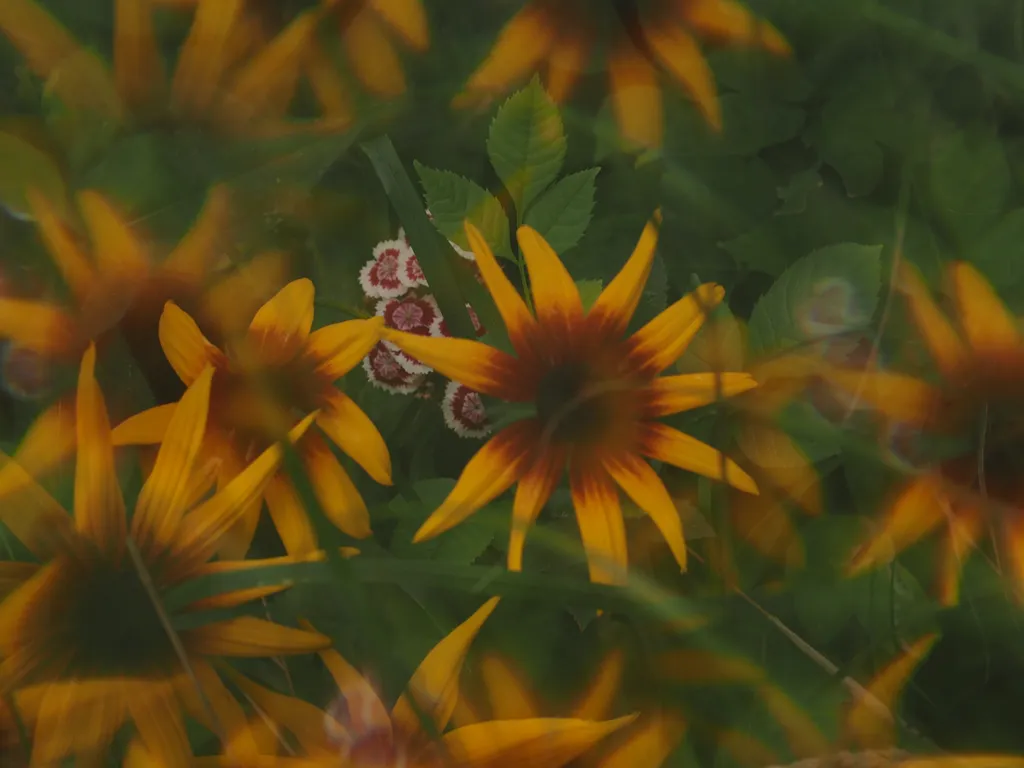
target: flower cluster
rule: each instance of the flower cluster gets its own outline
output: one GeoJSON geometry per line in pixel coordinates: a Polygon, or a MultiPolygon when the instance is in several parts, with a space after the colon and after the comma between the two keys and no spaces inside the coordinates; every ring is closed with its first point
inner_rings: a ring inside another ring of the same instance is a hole
{"type": "MultiPolygon", "coordinates": [[[[375,315],[384,318],[385,327],[413,334],[430,337],[448,337],[452,335],[433,295],[429,293],[429,285],[403,228],[395,239],[382,241],[374,247],[372,257],[362,268],[359,275],[360,286],[375,315]]],[[[391,341],[383,340],[376,345],[363,361],[363,367],[370,382],[376,387],[393,394],[408,394],[427,399],[435,394],[434,369],[401,349],[391,341]]],[[[440,404],[445,423],[457,435],[468,438],[483,438],[491,431],[481,394],[458,382],[449,380],[444,386],[440,404]]],[[[486,332],[472,307],[467,303],[466,307],[478,336],[486,332]]],[[[450,242],[457,255],[471,262],[475,261],[474,254],[450,242]]]]}

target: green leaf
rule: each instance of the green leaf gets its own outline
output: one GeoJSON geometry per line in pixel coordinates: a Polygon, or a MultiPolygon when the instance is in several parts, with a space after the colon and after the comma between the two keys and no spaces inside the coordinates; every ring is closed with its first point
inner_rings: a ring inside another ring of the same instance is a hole
{"type": "Polygon", "coordinates": [[[435,170],[414,161],[414,167],[424,188],[426,201],[436,227],[447,238],[466,250],[470,247],[464,232],[464,222],[467,218],[479,229],[495,254],[510,259],[514,259],[510,245],[509,221],[499,200],[474,182],[449,171],[435,170]]]}
{"type": "Polygon", "coordinates": [[[0,179],[0,203],[13,215],[20,218],[30,216],[25,194],[30,187],[36,189],[61,210],[65,207],[66,187],[61,173],[54,159],[33,144],[9,132],[0,132],[0,165],[3,169],[0,179]]]}
{"type": "Polygon", "coordinates": [[[866,195],[874,191],[882,178],[884,167],[884,158],[880,146],[875,142],[861,138],[828,133],[818,145],[819,154],[822,160],[836,170],[840,176],[849,196],[853,197],[866,195]]]}
{"type": "Polygon", "coordinates": [[[448,478],[432,478],[414,483],[412,489],[419,501],[400,498],[393,500],[390,507],[400,521],[395,533],[395,539],[392,547],[394,554],[412,557],[425,557],[450,563],[470,565],[487,549],[493,540],[497,529],[490,510],[479,510],[460,524],[430,540],[413,544],[412,539],[416,531],[435,509],[443,503],[455,485],[455,481],[448,478]]]}
{"type": "MultiPolygon", "coordinates": [[[[1024,208],[1017,208],[1004,215],[970,251],[969,258],[986,276],[1002,296],[1010,298],[1021,295],[1020,287],[1024,281],[1024,257],[1024,208]]],[[[1023,308],[1019,299],[1016,306],[1011,305],[1015,311],[1023,308]]]]}
{"type": "Polygon", "coordinates": [[[595,181],[600,168],[593,168],[564,177],[544,192],[528,210],[524,222],[539,232],[560,256],[575,246],[581,239],[591,219],[595,198],[595,181]]]}
{"type": "Polygon", "coordinates": [[[802,341],[865,327],[876,309],[881,285],[881,247],[844,243],[822,248],[799,260],[783,272],[778,279],[756,304],[750,318],[748,346],[751,355],[755,358],[793,346],[802,341]]]}
{"type": "Polygon", "coordinates": [[[576,280],[576,285],[580,295],[585,312],[589,310],[599,297],[603,289],[603,281],[594,279],[576,280]]]}
{"type": "Polygon", "coordinates": [[[463,338],[475,338],[475,331],[471,320],[465,309],[465,300],[458,286],[452,262],[457,257],[427,217],[420,197],[401,162],[393,145],[386,135],[360,145],[370,160],[394,208],[405,228],[407,236],[448,325],[454,335],[463,338]]]}
{"type": "Polygon", "coordinates": [[[937,140],[932,148],[928,178],[932,204],[936,214],[943,220],[964,248],[987,231],[1003,213],[1011,191],[1012,181],[1006,154],[999,138],[982,129],[966,130],[956,128],[937,140]]]}
{"type": "Polygon", "coordinates": [[[531,204],[557,177],[562,168],[566,151],[566,139],[562,120],[557,107],[541,86],[539,79],[535,77],[527,87],[511,96],[500,108],[490,127],[487,149],[492,165],[510,193],[520,220],[531,204]]]}

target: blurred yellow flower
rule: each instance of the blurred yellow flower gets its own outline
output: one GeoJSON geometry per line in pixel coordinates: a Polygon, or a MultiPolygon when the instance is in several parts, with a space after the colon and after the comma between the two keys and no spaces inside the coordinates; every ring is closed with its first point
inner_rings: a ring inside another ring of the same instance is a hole
{"type": "MultiPolygon", "coordinates": [[[[213,186],[192,227],[164,259],[156,259],[148,242],[133,230],[108,199],[96,191],[86,190],[77,195],[78,208],[90,246],[52,200],[30,189],[27,197],[40,237],[68,288],[68,302],[0,297],[0,336],[47,359],[77,366],[86,347],[93,342],[101,345],[115,329],[134,336],[156,333],[157,314],[169,298],[196,309],[203,320],[219,334],[231,334],[239,325],[238,317],[247,317],[285,276],[287,261],[282,253],[268,252],[255,258],[243,269],[224,271],[219,263],[225,252],[224,235],[230,220],[230,198],[226,186],[213,186]]],[[[34,477],[43,473],[70,453],[75,440],[74,407],[64,398],[44,411],[28,430],[14,458],[34,477]]],[[[16,477],[0,468],[0,497],[17,486],[16,477]]]]}
{"type": "MultiPolygon", "coordinates": [[[[662,102],[659,81],[659,69],[663,70],[689,94],[707,122],[718,131],[723,121],[714,78],[697,42],[699,36],[715,42],[759,46],[776,55],[788,55],[791,49],[777,30],[766,22],[756,20],[738,0],[655,0],[640,7],[635,20],[620,22],[614,38],[608,42],[607,69],[612,108],[624,139],[648,147],[660,146],[663,132],[662,102]]],[[[487,59],[473,73],[456,103],[478,102],[504,92],[541,66],[546,65],[546,87],[552,98],[559,102],[567,98],[586,68],[597,43],[592,0],[530,0],[503,28],[487,59]]]]}
{"type": "MultiPolygon", "coordinates": [[[[210,562],[221,538],[261,492],[282,461],[283,447],[273,446],[261,454],[222,490],[206,499],[212,477],[208,467],[199,464],[199,446],[205,429],[213,368],[202,370],[173,412],[153,470],[141,490],[130,522],[115,471],[114,452],[106,407],[94,374],[96,347],[90,346],[83,356],[77,391],[78,444],[73,518],[41,488],[28,480],[17,498],[2,508],[0,519],[42,564],[0,604],[0,693],[15,694],[23,720],[34,729],[33,764],[49,764],[70,755],[94,755],[105,750],[125,721],[132,720],[142,740],[166,765],[187,766],[192,756],[182,711],[209,725],[202,701],[208,704],[226,734],[244,727],[244,715],[211,663],[218,657],[259,657],[316,651],[330,644],[325,636],[247,616],[217,620],[175,633],[161,607],[161,596],[172,586],[203,575],[256,567],[268,561],[210,562]]],[[[210,596],[185,608],[185,612],[231,607],[286,588],[284,583],[210,596]]],[[[289,436],[297,439],[314,420],[310,415],[289,436]]]]}
{"type": "MultiPolygon", "coordinates": [[[[168,360],[183,382],[190,385],[209,364],[215,371],[211,392],[211,416],[203,442],[204,453],[218,461],[220,483],[229,483],[252,457],[284,437],[296,422],[315,411],[318,429],[379,483],[391,485],[391,466],[388,448],[376,427],[354,401],[333,383],[358,364],[378,341],[383,319],[351,320],[312,331],[315,285],[306,278],[288,283],[256,312],[245,333],[228,339],[223,350],[210,343],[194,320],[173,302],[168,302],[160,319],[159,338],[168,360]]],[[[363,539],[371,534],[369,515],[364,500],[326,441],[312,430],[296,446],[325,516],[348,535],[363,539]]],[[[282,541],[290,554],[309,554],[317,548],[317,537],[294,485],[283,471],[269,480],[265,493],[253,498],[221,552],[240,557],[249,549],[264,498],[282,541]]],[[[128,419],[113,430],[116,444],[156,444],[164,440],[175,406],[163,404],[128,419]]]]}
{"type": "Polygon", "coordinates": [[[627,554],[625,531],[616,484],[657,524],[681,568],[686,568],[686,547],[679,512],[647,457],[732,484],[749,493],[758,492],[751,477],[717,450],[660,422],[660,417],[696,408],[753,388],[757,382],[746,373],[702,374],[659,377],[660,373],[677,360],[725,291],[719,286],[707,283],[671,306],[627,339],[623,335],[639,302],[654,259],[659,225],[651,220],[629,260],[586,313],[575,283],[555,252],[533,228],[523,226],[517,236],[529,273],[534,309],[533,313],[502,271],[479,231],[467,222],[467,235],[485,282],[506,325],[516,357],[471,339],[433,338],[384,329],[384,336],[416,359],[476,391],[508,401],[534,404],[537,415],[514,422],[489,440],[467,465],[450,495],[417,532],[415,541],[426,540],[452,527],[517,483],[508,558],[509,569],[520,570],[526,534],[567,468],[574,506],[593,582],[620,583],[626,578],[627,554]]]}
{"type": "Polygon", "coordinates": [[[528,766],[532,768],[562,768],[607,735],[630,723],[632,716],[605,721],[580,718],[537,718],[483,721],[457,727],[445,733],[457,701],[459,678],[471,641],[499,602],[494,597],[438,644],[416,669],[404,693],[389,711],[372,684],[331,648],[319,654],[341,691],[336,703],[325,712],[302,700],[279,694],[238,676],[236,682],[263,714],[252,721],[268,755],[255,762],[250,758],[228,754],[200,760],[201,765],[238,766],[260,765],[302,768],[349,766],[356,768],[403,766],[410,768],[493,768],[497,766],[528,766]],[[279,739],[287,732],[299,747],[299,756],[275,757],[279,739]],[[276,739],[270,729],[279,729],[276,739]]]}
{"type": "Polygon", "coordinates": [[[956,262],[948,266],[947,275],[955,309],[952,320],[939,308],[916,268],[903,261],[898,272],[898,286],[940,376],[937,384],[893,370],[839,370],[829,373],[830,380],[881,414],[888,423],[919,429],[932,438],[951,437],[969,438],[971,444],[966,450],[916,475],[900,489],[877,528],[850,560],[851,575],[890,561],[896,554],[936,529],[943,531],[938,560],[938,595],[944,604],[957,603],[963,563],[991,525],[996,526],[1016,588],[1024,591],[1024,515],[1021,511],[1024,434],[1021,406],[1024,383],[1024,338],[1017,319],[1010,314],[991,285],[970,263],[956,262]]]}
{"type": "MultiPolygon", "coordinates": [[[[428,21],[421,0],[367,0],[357,3],[340,0],[322,0],[323,7],[330,10],[337,20],[342,46],[354,77],[370,92],[380,97],[397,97],[406,91],[406,80],[401,61],[388,32],[413,51],[422,52],[428,49],[430,44],[428,21]]],[[[333,66],[319,46],[314,46],[308,53],[305,63],[311,82],[329,82],[338,76],[333,74],[333,66]]]]}
{"type": "Polygon", "coordinates": [[[302,12],[280,32],[269,34],[243,0],[114,0],[113,59],[112,68],[81,43],[36,0],[6,0],[0,7],[0,30],[20,52],[32,72],[45,81],[46,88],[71,107],[91,111],[118,124],[137,124],[167,117],[218,129],[231,135],[272,136],[303,130],[331,131],[344,129],[352,119],[345,95],[334,92],[339,84],[311,80],[312,90],[321,109],[321,116],[312,120],[289,119],[288,113],[325,8],[302,12]],[[180,48],[172,74],[167,78],[153,23],[153,5],[195,6],[195,14],[189,33],[180,48]]]}

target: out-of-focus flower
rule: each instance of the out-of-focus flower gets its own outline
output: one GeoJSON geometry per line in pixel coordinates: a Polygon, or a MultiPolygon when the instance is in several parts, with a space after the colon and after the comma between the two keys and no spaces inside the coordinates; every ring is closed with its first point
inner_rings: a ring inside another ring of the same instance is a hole
{"type": "MultiPolygon", "coordinates": [[[[41,365],[78,364],[82,353],[94,341],[101,345],[116,327],[129,335],[156,330],[156,316],[167,299],[174,299],[192,308],[209,328],[222,335],[230,335],[239,325],[239,317],[250,316],[269,293],[268,287],[284,278],[286,257],[273,251],[260,255],[243,268],[224,271],[218,266],[224,252],[223,234],[230,217],[229,193],[225,186],[214,186],[192,227],[165,258],[156,258],[147,241],[132,229],[109,200],[93,190],[78,194],[78,206],[90,246],[47,198],[30,190],[28,199],[41,238],[68,287],[69,300],[58,304],[48,300],[0,296],[0,334],[23,359],[29,355],[41,365]]],[[[65,397],[44,411],[25,435],[14,458],[34,476],[40,475],[68,455],[75,441],[74,408],[65,397]]],[[[0,496],[13,489],[14,476],[0,469],[0,496]]]]}
{"type": "MultiPolygon", "coordinates": [[[[377,342],[382,321],[378,318],[337,323],[312,331],[315,285],[306,278],[288,283],[255,314],[245,334],[228,340],[223,351],[210,343],[191,317],[171,301],[167,303],[160,320],[159,339],[169,362],[183,382],[190,385],[208,364],[215,370],[211,394],[211,417],[203,442],[205,455],[219,459],[218,477],[222,485],[231,481],[252,456],[281,440],[298,421],[314,413],[318,431],[309,431],[296,446],[324,514],[350,537],[365,538],[371,534],[368,508],[321,432],[381,484],[391,484],[391,466],[388,448],[376,427],[354,401],[335,386],[335,381],[356,366],[377,342]]],[[[222,552],[239,557],[249,549],[264,498],[285,548],[291,555],[306,554],[316,549],[316,534],[295,488],[283,471],[272,476],[263,494],[253,498],[235,528],[223,542],[222,552]]],[[[163,442],[174,405],[154,407],[121,423],[113,432],[116,444],[154,444],[163,442]]]]}
{"type": "MultiPolygon", "coordinates": [[[[402,64],[391,39],[396,38],[406,47],[416,52],[426,51],[430,44],[428,20],[421,0],[371,0],[359,3],[352,3],[341,0],[322,0],[324,9],[333,13],[337,20],[343,49],[353,76],[371,93],[387,98],[400,96],[406,89],[406,80],[402,64]]],[[[314,43],[306,62],[306,67],[312,81],[338,77],[326,68],[330,66],[323,52],[314,43]]]]}
{"type": "Polygon", "coordinates": [[[938,594],[945,605],[957,602],[963,562],[982,537],[989,522],[1001,531],[1001,540],[1016,588],[1024,590],[1024,513],[1021,509],[1024,433],[1021,406],[1024,389],[1024,336],[988,281],[970,264],[956,261],[946,270],[955,309],[951,319],[939,308],[916,268],[902,261],[897,283],[940,376],[937,384],[892,370],[834,370],[828,377],[857,400],[873,407],[888,423],[920,430],[933,437],[969,438],[970,446],[954,457],[942,460],[915,476],[900,489],[877,527],[850,561],[850,573],[857,573],[889,561],[898,553],[937,528],[943,530],[938,562],[938,594]]]}
{"type": "Polygon", "coordinates": [[[360,270],[359,281],[363,292],[368,298],[383,299],[397,298],[412,287],[402,273],[407,273],[409,260],[414,257],[412,250],[406,241],[401,238],[397,240],[388,240],[378,243],[373,250],[373,258],[360,270]]]}
{"type": "Polygon", "coordinates": [[[319,7],[300,14],[279,33],[267,33],[254,13],[241,0],[187,0],[173,5],[194,6],[196,12],[188,35],[179,50],[171,77],[167,77],[153,23],[153,2],[138,0],[114,0],[113,63],[111,67],[73,37],[65,27],[35,0],[8,0],[0,10],[0,30],[20,52],[30,69],[45,82],[46,88],[70,106],[94,112],[118,124],[142,123],[168,118],[211,126],[232,135],[274,136],[301,130],[331,131],[345,129],[353,115],[340,80],[332,71],[321,71],[309,65],[317,28],[328,9],[319,7]],[[320,107],[321,117],[304,121],[288,118],[288,111],[304,69],[309,76],[311,90],[320,107]]]}
{"type": "MultiPolygon", "coordinates": [[[[777,30],[766,22],[757,20],[738,0],[654,0],[638,7],[634,18],[617,18],[614,35],[607,43],[607,69],[612,108],[624,139],[644,146],[655,147],[661,145],[663,125],[659,70],[664,71],[689,94],[707,122],[715,129],[721,129],[722,119],[714,77],[698,45],[698,37],[721,43],[758,46],[777,55],[788,55],[791,49],[777,30]]],[[[586,0],[531,0],[504,27],[487,58],[472,75],[456,103],[478,102],[504,92],[545,64],[546,68],[545,86],[556,103],[566,99],[587,67],[593,51],[598,45],[593,3],[586,0]]]]}
{"type": "Polygon", "coordinates": [[[415,541],[426,540],[458,524],[518,481],[507,565],[520,570],[526,534],[566,469],[592,581],[617,583],[625,579],[627,555],[624,526],[616,483],[657,523],[681,568],[686,566],[686,546],[678,512],[662,482],[644,456],[724,481],[756,494],[754,479],[718,451],[658,421],[660,417],[700,406],[753,388],[757,383],[746,373],[704,374],[658,377],[679,357],[725,291],[709,283],[675,303],[629,338],[623,338],[652,266],[659,226],[653,221],[648,223],[630,260],[586,313],[575,283],[557,255],[535,230],[521,226],[517,235],[529,272],[535,314],[531,311],[501,269],[479,231],[467,221],[466,230],[484,280],[505,323],[516,357],[472,339],[422,337],[385,328],[383,337],[446,376],[484,394],[510,402],[535,403],[536,416],[515,422],[490,439],[466,466],[450,495],[416,533],[415,541]]]}
{"type": "MultiPolygon", "coordinates": [[[[167,765],[188,765],[192,756],[182,711],[210,725],[200,700],[205,698],[229,735],[244,725],[244,712],[224,685],[213,663],[217,657],[259,657],[316,651],[330,644],[325,636],[251,617],[216,620],[177,633],[181,645],[175,646],[158,608],[167,589],[199,576],[259,567],[261,561],[211,561],[219,541],[271,478],[283,459],[283,447],[274,445],[259,455],[219,492],[207,498],[213,474],[198,452],[207,418],[213,367],[204,366],[168,419],[167,433],[129,523],[115,470],[110,427],[104,400],[94,375],[95,347],[90,346],[83,356],[77,391],[78,445],[73,519],[54,499],[28,478],[15,504],[3,505],[2,521],[42,564],[0,603],[0,690],[16,693],[22,719],[34,730],[33,764],[50,764],[70,755],[94,755],[106,748],[125,721],[133,721],[141,740],[167,765]]],[[[209,596],[182,609],[189,612],[236,606],[288,587],[282,583],[209,596]]],[[[288,437],[297,440],[313,421],[309,416],[288,437]]]]}
{"type": "Polygon", "coordinates": [[[382,342],[378,342],[363,360],[362,364],[369,380],[374,386],[392,394],[411,394],[417,391],[426,379],[424,375],[410,373],[399,361],[388,346],[382,342]]]}
{"type": "MultiPolygon", "coordinates": [[[[631,722],[632,716],[599,722],[593,718],[538,718],[482,721],[445,731],[456,707],[460,674],[471,642],[498,602],[493,598],[437,645],[414,672],[406,691],[389,711],[373,684],[332,649],[319,653],[341,691],[337,700],[324,712],[297,698],[282,695],[240,677],[236,682],[261,712],[262,718],[253,719],[255,729],[266,729],[265,721],[293,736],[300,755],[261,758],[257,764],[271,766],[352,766],[356,768],[444,768],[477,768],[521,765],[533,768],[562,768],[606,736],[631,722]],[[444,734],[432,739],[431,732],[444,734]]],[[[201,765],[239,766],[253,764],[229,755],[199,761],[201,765]]]]}

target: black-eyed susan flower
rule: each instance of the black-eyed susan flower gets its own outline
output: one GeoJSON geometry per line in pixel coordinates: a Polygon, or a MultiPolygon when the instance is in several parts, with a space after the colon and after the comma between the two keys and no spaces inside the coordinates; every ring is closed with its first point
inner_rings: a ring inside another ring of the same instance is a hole
{"type": "MultiPolygon", "coordinates": [[[[256,455],[283,438],[295,424],[315,411],[318,430],[307,433],[296,446],[323,511],[333,523],[350,536],[363,539],[371,534],[368,507],[321,433],[363,468],[377,483],[391,484],[390,452],[376,427],[352,399],[335,386],[336,381],[360,362],[379,339],[380,318],[345,321],[312,331],[315,288],[309,279],[299,279],[287,284],[257,311],[244,334],[228,340],[223,350],[208,341],[193,318],[171,301],[167,303],[160,319],[159,339],[168,360],[183,382],[191,385],[208,364],[214,366],[210,417],[204,440],[204,452],[218,459],[220,483],[228,483],[256,455]]],[[[264,498],[278,532],[289,554],[306,554],[316,549],[316,536],[296,489],[283,471],[270,479],[264,494],[253,499],[224,550],[241,556],[250,546],[264,498]]],[[[175,406],[165,405],[145,411],[121,423],[113,432],[117,444],[154,444],[163,441],[175,406]]]]}
{"type": "Polygon", "coordinates": [[[877,528],[850,561],[850,572],[857,573],[890,560],[894,555],[935,530],[943,531],[938,559],[938,593],[946,605],[957,602],[963,562],[991,525],[999,532],[1014,583],[1024,589],[1024,524],[1021,449],[1024,444],[1024,421],[1020,418],[1024,385],[1024,335],[988,281],[968,262],[952,262],[946,274],[954,307],[951,318],[936,303],[917,269],[902,261],[897,282],[938,373],[936,382],[889,370],[836,370],[828,376],[854,397],[879,411],[888,421],[918,429],[933,438],[959,438],[965,440],[965,450],[918,473],[900,489],[877,528]]]}
{"type": "MultiPolygon", "coordinates": [[[[94,374],[96,348],[90,345],[82,359],[77,392],[76,424],[78,436],[73,518],[44,490],[30,483],[20,497],[3,508],[2,519],[42,564],[0,603],[0,692],[15,695],[24,720],[33,730],[33,764],[52,764],[69,755],[101,755],[127,720],[133,722],[142,741],[166,765],[188,765],[191,755],[183,711],[209,725],[216,720],[224,738],[244,737],[244,714],[214,666],[219,657],[259,657],[316,651],[330,644],[324,635],[246,616],[217,620],[175,632],[161,605],[168,588],[202,575],[254,567],[258,562],[210,561],[220,540],[263,489],[283,459],[283,447],[270,446],[215,495],[207,497],[209,471],[199,463],[214,371],[211,366],[200,371],[169,417],[165,439],[129,520],[114,466],[114,452],[106,407],[94,374]]],[[[213,595],[186,607],[185,612],[235,606],[286,587],[282,584],[213,595]]],[[[290,439],[298,438],[313,420],[311,415],[292,432],[290,439]]]]}
{"type": "MultiPolygon", "coordinates": [[[[262,765],[287,767],[348,766],[355,768],[476,768],[527,765],[531,768],[562,768],[606,736],[631,722],[632,716],[604,721],[587,718],[533,718],[480,721],[446,730],[458,702],[460,674],[472,641],[498,601],[493,598],[432,649],[411,677],[406,690],[389,710],[374,685],[332,648],[319,653],[341,694],[325,712],[306,702],[277,693],[240,677],[236,682],[263,714],[254,723],[255,729],[271,727],[294,739],[297,755],[275,757],[276,749],[258,762],[262,765]]],[[[201,760],[202,764],[232,766],[244,764],[230,755],[201,760]]],[[[264,739],[268,745],[278,748],[280,740],[264,739]]]]}
{"type": "Polygon", "coordinates": [[[246,3],[235,0],[192,0],[172,5],[194,6],[195,13],[189,33],[179,50],[171,75],[167,77],[153,21],[153,6],[165,1],[115,0],[112,67],[76,40],[57,18],[34,0],[9,0],[0,9],[0,30],[20,52],[31,71],[45,82],[46,88],[72,107],[92,111],[117,124],[136,124],[169,119],[212,127],[232,135],[261,136],[285,134],[299,130],[341,130],[350,123],[352,115],[339,81],[311,76],[311,89],[320,107],[320,117],[310,121],[290,120],[288,112],[325,9],[315,8],[300,14],[280,32],[268,32],[246,3]]]}
{"type": "MultiPolygon", "coordinates": [[[[256,257],[243,269],[222,270],[220,263],[226,246],[222,238],[230,219],[230,195],[225,185],[213,186],[192,227],[169,253],[158,255],[148,240],[131,227],[111,201],[96,191],[85,190],[76,196],[81,220],[78,226],[44,195],[29,190],[28,200],[40,236],[67,288],[67,298],[61,302],[0,296],[0,337],[50,363],[77,365],[83,352],[93,341],[101,344],[116,330],[132,338],[155,333],[158,314],[167,299],[174,299],[193,309],[217,334],[230,335],[240,326],[239,316],[247,319],[285,275],[287,261],[281,253],[269,252],[256,257]]],[[[74,410],[70,400],[63,397],[40,415],[25,435],[14,458],[32,475],[39,475],[67,456],[75,443],[74,410]]],[[[0,469],[0,497],[14,487],[15,476],[0,469]]]]}
{"type": "Polygon", "coordinates": [[[624,525],[616,485],[656,522],[681,567],[686,567],[686,546],[679,514],[659,477],[644,456],[732,484],[754,494],[758,489],[749,475],[715,449],[659,421],[660,417],[698,407],[752,388],[757,382],[747,373],[658,376],[679,357],[702,324],[708,311],[723,299],[724,289],[709,283],[674,304],[627,339],[623,335],[638,304],[654,258],[659,228],[653,220],[647,225],[630,260],[586,313],[573,278],[544,239],[529,226],[518,229],[518,240],[529,271],[534,313],[503,273],[478,230],[467,222],[466,230],[484,280],[507,327],[515,356],[473,340],[426,337],[385,329],[383,337],[451,379],[493,398],[535,405],[535,415],[509,425],[492,437],[467,465],[450,495],[416,533],[416,541],[426,540],[454,526],[517,482],[508,563],[512,570],[520,570],[526,534],[566,469],[592,581],[619,582],[624,578],[627,555],[624,525]]]}
{"type": "MultiPolygon", "coordinates": [[[[720,130],[722,119],[714,78],[698,44],[698,38],[734,44],[757,45],[776,55],[789,55],[789,46],[774,26],[756,19],[738,0],[654,0],[637,4],[636,19],[610,22],[616,26],[614,36],[603,44],[607,46],[607,69],[612,108],[624,139],[646,146],[660,146],[663,129],[659,69],[664,71],[689,94],[708,123],[720,130]]],[[[586,68],[598,43],[593,5],[612,5],[578,0],[531,0],[505,26],[487,58],[470,77],[458,102],[475,101],[502,93],[541,67],[545,67],[545,86],[557,103],[567,98],[586,68]]]]}

